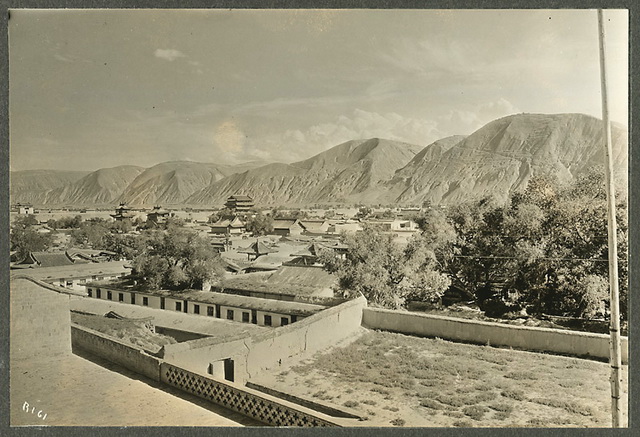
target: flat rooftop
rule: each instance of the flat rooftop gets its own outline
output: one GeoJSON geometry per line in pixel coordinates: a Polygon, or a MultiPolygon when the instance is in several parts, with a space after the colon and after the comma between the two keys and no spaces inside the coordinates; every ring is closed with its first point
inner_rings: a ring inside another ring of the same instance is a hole
{"type": "Polygon", "coordinates": [[[81,278],[93,276],[108,275],[124,273],[129,273],[131,269],[127,267],[131,262],[126,261],[109,261],[111,262],[89,263],[83,263],[64,266],[52,267],[44,267],[24,268],[11,270],[11,275],[25,275],[42,281],[55,280],[62,278],[68,279],[73,278],[81,278]]]}
{"type": "MultiPolygon", "coordinates": [[[[127,286],[125,282],[98,281],[87,284],[88,286],[118,290],[155,296],[159,296],[176,299],[183,299],[206,304],[227,306],[268,312],[306,316],[314,314],[327,308],[321,305],[256,297],[238,295],[220,292],[207,292],[195,290],[190,290],[177,292],[164,290],[140,290],[131,286],[127,286]]],[[[278,284],[281,289],[290,287],[292,293],[298,289],[298,285],[278,284]]],[[[251,290],[264,291],[256,286],[251,290]]]]}
{"type": "Polygon", "coordinates": [[[127,318],[151,318],[151,323],[156,326],[200,334],[213,337],[251,336],[272,328],[264,327],[248,323],[243,323],[199,315],[187,314],[175,311],[157,309],[129,304],[84,297],[73,297],[70,301],[70,310],[92,314],[101,315],[113,311],[127,318]]]}

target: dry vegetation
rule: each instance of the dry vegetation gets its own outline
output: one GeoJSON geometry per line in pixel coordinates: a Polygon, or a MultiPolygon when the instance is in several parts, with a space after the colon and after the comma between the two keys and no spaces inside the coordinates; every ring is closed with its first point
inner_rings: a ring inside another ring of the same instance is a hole
{"type": "Polygon", "coordinates": [[[137,321],[116,319],[93,315],[75,313],[71,312],[71,319],[72,322],[115,338],[146,350],[155,352],[166,344],[176,343],[175,339],[171,337],[153,332],[147,328],[143,322],[137,321]]]}
{"type": "MultiPolygon", "coordinates": [[[[610,427],[609,368],[607,363],[534,353],[454,343],[438,339],[428,339],[384,332],[369,332],[350,345],[315,357],[277,375],[268,377],[260,382],[297,395],[339,406],[349,407],[367,418],[363,424],[374,426],[519,426],[548,427],[571,426],[610,427]]],[[[624,391],[626,398],[627,370],[625,365],[624,391]]]]}

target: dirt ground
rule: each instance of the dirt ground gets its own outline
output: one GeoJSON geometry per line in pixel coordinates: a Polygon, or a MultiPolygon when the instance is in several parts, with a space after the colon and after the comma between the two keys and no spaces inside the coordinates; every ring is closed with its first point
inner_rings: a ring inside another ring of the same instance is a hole
{"type": "MultiPolygon", "coordinates": [[[[277,374],[259,376],[253,382],[301,397],[338,407],[346,407],[366,418],[358,424],[365,426],[461,427],[611,427],[609,369],[608,363],[544,354],[455,343],[442,340],[421,338],[385,332],[370,331],[349,346],[332,350],[277,374]]],[[[628,366],[623,366],[624,422],[627,421],[627,380],[628,366]]]]}
{"type": "Polygon", "coordinates": [[[26,360],[11,363],[10,404],[11,426],[229,426],[260,425],[244,417],[200,400],[195,397],[161,385],[91,355],[78,356],[69,354],[39,360],[26,360]],[[28,406],[25,412],[25,402],[28,406]]]}

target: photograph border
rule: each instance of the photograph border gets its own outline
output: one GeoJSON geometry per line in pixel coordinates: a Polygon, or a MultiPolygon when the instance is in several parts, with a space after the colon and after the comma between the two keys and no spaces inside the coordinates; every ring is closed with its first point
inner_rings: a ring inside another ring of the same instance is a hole
{"type": "MultiPolygon", "coordinates": [[[[153,8],[176,9],[358,9],[576,9],[617,8],[629,10],[629,219],[629,229],[640,229],[638,204],[640,199],[637,162],[640,157],[639,147],[633,143],[640,135],[640,130],[635,122],[639,104],[638,82],[640,67],[638,46],[640,42],[639,18],[640,5],[637,1],[583,1],[573,0],[551,1],[540,0],[526,1],[457,0],[443,1],[401,1],[341,0],[294,1],[290,0],[253,1],[151,0],[130,1],[126,0],[74,0],[22,1],[2,0],[3,12],[1,23],[3,40],[0,49],[1,58],[0,63],[1,84],[0,111],[2,122],[0,126],[0,177],[2,186],[0,224],[5,237],[9,234],[9,117],[8,10],[16,8],[51,9],[65,8],[92,9],[148,9],[153,8]]],[[[578,428],[557,429],[549,428],[347,428],[327,430],[295,428],[268,428],[146,427],[123,428],[119,427],[9,427],[9,264],[8,260],[9,248],[8,238],[1,238],[0,247],[4,270],[0,277],[2,300],[0,304],[0,336],[2,340],[0,348],[0,384],[2,391],[0,398],[0,435],[67,435],[72,436],[95,435],[101,436],[114,435],[199,435],[245,436],[252,435],[332,435],[357,436],[375,434],[389,437],[399,435],[423,435],[430,432],[440,435],[511,435],[516,431],[524,436],[538,435],[632,435],[638,432],[638,417],[640,402],[638,383],[640,375],[637,371],[629,372],[629,429],[578,428]]],[[[638,255],[639,233],[629,232],[629,284],[640,284],[638,255]]],[[[640,299],[630,292],[630,333],[635,333],[640,322],[640,299]]],[[[630,362],[636,363],[640,352],[635,338],[629,338],[630,362]]]]}

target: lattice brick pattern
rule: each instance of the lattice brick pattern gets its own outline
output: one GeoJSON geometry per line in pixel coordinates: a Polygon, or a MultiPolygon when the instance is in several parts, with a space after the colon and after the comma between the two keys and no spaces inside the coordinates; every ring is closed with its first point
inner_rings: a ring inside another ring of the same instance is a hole
{"type": "Polygon", "coordinates": [[[217,404],[233,410],[267,424],[277,426],[320,427],[336,425],[309,414],[294,409],[263,398],[254,394],[243,391],[239,389],[167,364],[164,369],[164,380],[169,384],[217,404]]]}

